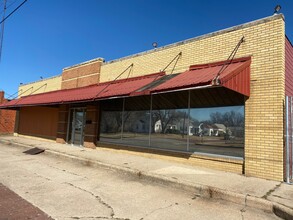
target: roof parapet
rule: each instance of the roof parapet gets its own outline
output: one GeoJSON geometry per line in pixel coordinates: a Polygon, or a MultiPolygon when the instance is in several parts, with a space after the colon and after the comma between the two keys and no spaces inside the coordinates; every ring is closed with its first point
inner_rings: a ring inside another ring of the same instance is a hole
{"type": "Polygon", "coordinates": [[[284,21],[285,19],[284,15],[280,13],[281,14],[275,14],[271,16],[263,18],[249,22],[242,24],[234,26],[224,29],[206,34],[192,38],[181,41],[164,46],[149,50],[138,53],[120,58],[108,61],[103,64],[105,65],[110,64],[116,62],[117,62],[135,57],[144,55],[164,50],[170,48],[174,47],[188,43],[204,39],[216,36],[217,35],[223,34],[253,26],[257,25],[271,21],[282,18],[284,21]]]}
{"type": "Polygon", "coordinates": [[[87,61],[77,64],[67,67],[63,68],[63,71],[73,68],[78,67],[80,66],[89,64],[95,62],[104,62],[104,58],[99,57],[88,61],[87,61]]]}

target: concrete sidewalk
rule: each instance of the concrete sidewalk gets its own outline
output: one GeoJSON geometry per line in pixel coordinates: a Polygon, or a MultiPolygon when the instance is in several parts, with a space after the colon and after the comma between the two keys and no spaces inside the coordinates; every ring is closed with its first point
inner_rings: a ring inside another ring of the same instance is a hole
{"type": "Polygon", "coordinates": [[[10,147],[19,147],[30,148],[37,147],[45,149],[45,154],[52,156],[61,157],[67,160],[89,166],[103,167],[108,169],[112,169],[150,181],[153,181],[173,187],[183,188],[194,193],[197,196],[201,197],[226,200],[247,206],[273,212],[277,215],[285,219],[293,219],[293,185],[289,185],[285,183],[244,176],[228,172],[218,171],[196,166],[190,166],[174,161],[170,161],[152,157],[151,154],[143,153],[135,153],[124,150],[123,151],[105,148],[89,149],[39,140],[31,139],[22,137],[6,136],[0,136],[0,143],[12,146],[10,147]]]}

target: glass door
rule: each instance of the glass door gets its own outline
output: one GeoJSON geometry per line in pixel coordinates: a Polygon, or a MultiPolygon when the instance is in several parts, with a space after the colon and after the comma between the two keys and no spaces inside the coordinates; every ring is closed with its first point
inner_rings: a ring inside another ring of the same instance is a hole
{"type": "Polygon", "coordinates": [[[69,126],[68,131],[67,143],[69,143],[73,145],[77,145],[82,146],[84,141],[84,135],[85,121],[86,109],[80,108],[73,108],[75,109],[71,109],[70,116],[70,122],[69,126]]]}

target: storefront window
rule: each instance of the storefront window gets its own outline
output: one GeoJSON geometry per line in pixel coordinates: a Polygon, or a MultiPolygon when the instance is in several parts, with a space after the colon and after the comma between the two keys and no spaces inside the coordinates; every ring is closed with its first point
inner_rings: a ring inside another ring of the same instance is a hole
{"type": "Polygon", "coordinates": [[[188,120],[188,109],[166,109],[164,110],[156,110],[152,111],[152,120],[151,147],[181,151],[186,151],[187,147],[188,120]]]}
{"type": "Polygon", "coordinates": [[[122,112],[120,111],[102,111],[101,123],[100,130],[100,140],[106,139],[109,140],[117,140],[121,139],[122,117],[122,112]]]}
{"type": "Polygon", "coordinates": [[[149,123],[150,116],[150,112],[148,111],[127,111],[125,112],[124,113],[124,118],[123,129],[122,142],[123,144],[140,146],[147,147],[149,146],[149,133],[150,121],[149,123]]]}
{"type": "Polygon", "coordinates": [[[243,157],[244,145],[244,106],[234,106],[232,107],[222,107],[210,108],[190,109],[190,131],[189,152],[198,152],[203,153],[224,155],[228,156],[243,157]]]}
{"type": "MultiPolygon", "coordinates": [[[[207,154],[238,157],[243,157],[244,151],[244,105],[217,107],[206,107],[196,108],[196,103],[192,101],[197,99],[194,94],[190,100],[188,91],[156,95],[140,98],[125,98],[118,101],[117,100],[107,101],[104,108],[102,102],[102,107],[100,131],[100,141],[132,146],[153,148],[191,153],[207,154]],[[119,107],[116,106],[119,102],[119,107]]],[[[204,105],[208,105],[209,100],[205,100],[204,105]]]]}

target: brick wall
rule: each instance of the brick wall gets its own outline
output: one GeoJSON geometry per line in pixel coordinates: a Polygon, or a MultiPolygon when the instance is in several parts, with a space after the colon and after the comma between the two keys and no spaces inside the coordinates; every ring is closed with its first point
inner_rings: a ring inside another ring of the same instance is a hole
{"type": "MultiPolygon", "coordinates": [[[[180,52],[183,52],[173,72],[181,72],[188,69],[189,65],[208,63],[217,61],[226,60],[240,39],[244,36],[246,41],[240,46],[236,57],[252,56],[251,71],[251,94],[245,105],[245,174],[249,176],[254,176],[268,179],[279,180],[283,180],[283,109],[285,90],[285,29],[284,20],[282,15],[275,15],[270,17],[220,31],[185,41],[131,56],[108,62],[102,65],[100,75],[100,82],[112,80],[116,77],[131,64],[134,64],[130,77],[153,73],[160,71],[180,52]]],[[[172,64],[165,72],[170,73],[173,68],[172,64]]],[[[126,78],[128,74],[124,74],[121,78],[126,78]]],[[[202,159],[198,163],[203,164],[202,159]]],[[[206,164],[211,163],[207,159],[206,164]]],[[[223,162],[221,166],[227,166],[223,162]]]]}
{"type": "Polygon", "coordinates": [[[76,88],[99,83],[100,75],[100,68],[103,61],[103,59],[102,58],[98,58],[94,60],[93,60],[83,63],[70,67],[63,69],[62,78],[61,89],[65,89],[76,88]]]}
{"type": "MultiPolygon", "coordinates": [[[[15,120],[16,112],[15,110],[0,110],[0,134],[12,134],[14,131],[15,120]]],[[[7,101],[4,97],[4,92],[2,91],[0,91],[0,104],[7,102],[7,101]]]]}
{"type": "Polygon", "coordinates": [[[212,158],[207,156],[199,155],[192,155],[188,157],[183,153],[181,154],[177,152],[165,151],[160,150],[156,149],[140,148],[128,146],[124,146],[107,143],[99,143],[99,147],[107,148],[113,150],[113,151],[118,150],[121,152],[126,151],[131,154],[143,156],[168,160],[188,164],[192,164],[194,165],[207,167],[213,169],[215,169],[242,174],[243,165],[243,161],[238,159],[229,158],[229,159],[220,158],[216,157],[212,158]]]}

